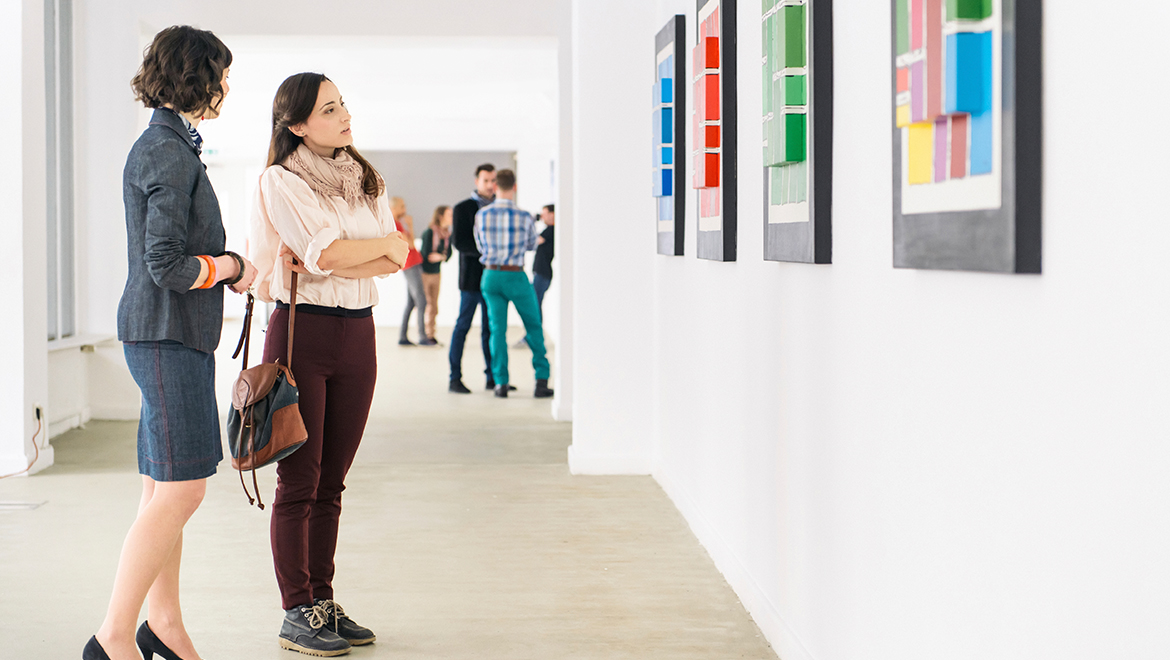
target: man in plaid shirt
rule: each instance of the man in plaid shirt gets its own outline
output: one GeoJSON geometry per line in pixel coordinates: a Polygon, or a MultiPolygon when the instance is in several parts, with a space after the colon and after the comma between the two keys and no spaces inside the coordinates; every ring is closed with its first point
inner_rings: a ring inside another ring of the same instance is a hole
{"type": "Polygon", "coordinates": [[[544,342],[540,310],[534,289],[523,269],[526,251],[535,250],[537,238],[533,216],[515,206],[516,178],[513,171],[505,169],[497,173],[497,196],[495,201],[479,210],[475,217],[474,236],[485,269],[481,283],[481,291],[487,304],[491,337],[490,345],[496,397],[507,398],[509,387],[507,334],[508,302],[514,304],[524,324],[532,352],[536,383],[534,396],[538,398],[552,397],[554,391],[548,388],[549,368],[544,342]]]}

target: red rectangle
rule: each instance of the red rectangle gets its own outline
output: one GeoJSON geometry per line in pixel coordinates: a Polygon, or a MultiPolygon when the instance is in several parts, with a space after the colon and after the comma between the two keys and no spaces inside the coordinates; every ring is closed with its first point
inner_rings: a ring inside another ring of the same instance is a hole
{"type": "Polygon", "coordinates": [[[905,67],[897,68],[897,91],[900,93],[909,91],[910,82],[909,81],[909,69],[905,67]]]}
{"type": "Polygon", "coordinates": [[[721,148],[721,130],[720,126],[713,126],[709,125],[704,127],[704,134],[702,143],[702,148],[707,149],[717,149],[721,148]]]}
{"type": "Polygon", "coordinates": [[[943,114],[943,47],[943,0],[925,0],[926,8],[927,90],[927,119],[933,119],[943,114]]]}
{"type": "Polygon", "coordinates": [[[720,154],[712,153],[705,153],[704,176],[705,187],[712,188],[716,188],[720,186],[720,162],[719,164],[720,154]]]}
{"type": "Polygon", "coordinates": [[[718,69],[720,65],[720,60],[719,37],[706,37],[703,41],[704,45],[702,54],[704,68],[709,69],[718,69]]]}
{"type": "Polygon", "coordinates": [[[951,157],[950,174],[950,179],[959,179],[967,177],[968,150],[969,114],[957,114],[951,117],[950,140],[950,152],[951,157]]]}
{"type": "Polygon", "coordinates": [[[720,77],[718,73],[708,73],[702,77],[702,86],[701,93],[704,106],[704,113],[703,118],[708,121],[719,121],[721,116],[720,109],[720,77]]]}
{"type": "Polygon", "coordinates": [[[923,6],[924,0],[911,0],[911,51],[923,48],[923,6]]]}

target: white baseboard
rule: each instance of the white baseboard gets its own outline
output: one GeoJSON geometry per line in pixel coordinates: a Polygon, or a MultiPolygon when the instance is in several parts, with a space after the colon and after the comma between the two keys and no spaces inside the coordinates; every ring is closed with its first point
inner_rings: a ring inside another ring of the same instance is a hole
{"type": "Polygon", "coordinates": [[[760,629],[779,657],[785,660],[815,660],[808,650],[791,626],[785,621],[779,610],[730,546],[702,513],[697,505],[679,484],[658,469],[654,477],[688,522],[691,529],[760,629]]]}
{"type": "MultiPolygon", "coordinates": [[[[9,455],[0,457],[0,475],[7,475],[21,471],[28,467],[29,458],[22,455],[9,455]]],[[[55,454],[53,447],[47,443],[40,450],[38,459],[27,472],[23,473],[19,476],[30,476],[53,465],[55,454]]]]}
{"type": "Polygon", "coordinates": [[[140,419],[140,414],[141,408],[139,404],[131,406],[104,406],[94,407],[91,412],[91,419],[105,421],[136,421],[140,419]]]}
{"type": "Polygon", "coordinates": [[[568,461],[570,473],[576,475],[636,475],[643,476],[650,475],[653,470],[653,459],[647,456],[624,454],[598,454],[582,451],[575,445],[571,445],[568,449],[568,461]]]}
{"type": "Polygon", "coordinates": [[[55,421],[50,423],[48,429],[48,437],[52,439],[70,430],[81,427],[91,419],[91,412],[89,408],[83,408],[80,412],[55,421]]]}
{"type": "Polygon", "coordinates": [[[551,413],[554,420],[560,422],[572,422],[572,406],[570,402],[555,395],[551,404],[551,413]]]}

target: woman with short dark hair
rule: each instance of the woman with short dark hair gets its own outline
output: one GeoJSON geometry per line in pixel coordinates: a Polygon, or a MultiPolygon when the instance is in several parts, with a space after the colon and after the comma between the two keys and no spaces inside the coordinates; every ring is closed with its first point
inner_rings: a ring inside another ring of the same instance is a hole
{"type": "Polygon", "coordinates": [[[202,140],[197,129],[202,120],[218,117],[228,91],[227,76],[232,53],[212,32],[177,25],[159,33],[145,52],[142,66],[131,83],[137,100],[155,110],[149,125],[130,151],[124,172],[123,188],[128,240],[128,277],[118,310],[118,332],[131,373],[143,394],[138,437],[138,463],[144,486],[138,514],[124,542],[106,618],[83,650],[83,660],[129,660],[158,654],[167,659],[199,657],[184,626],[178,597],[183,528],[204,497],[207,477],[215,473],[222,456],[219,415],[214,390],[214,353],[222,330],[223,284],[239,293],[249,287],[257,272],[245,258],[224,250],[226,239],[218,202],[200,158],[202,140]],[[134,632],[144,600],[148,605],[148,619],[134,632]]]}

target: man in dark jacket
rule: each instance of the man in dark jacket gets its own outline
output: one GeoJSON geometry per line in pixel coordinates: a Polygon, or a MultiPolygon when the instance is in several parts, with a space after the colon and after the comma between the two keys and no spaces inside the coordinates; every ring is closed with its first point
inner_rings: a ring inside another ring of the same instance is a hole
{"type": "Polygon", "coordinates": [[[496,176],[494,165],[482,164],[475,169],[475,190],[470,197],[453,207],[452,245],[460,252],[459,288],[461,293],[460,310],[452,337],[449,351],[450,373],[449,391],[456,393],[471,393],[463,383],[461,364],[466,338],[477,306],[481,309],[482,343],[485,364],[486,388],[491,391],[496,387],[491,371],[490,330],[486,306],[480,290],[480,285],[483,269],[473,233],[475,217],[478,210],[495,200],[496,176]]]}

